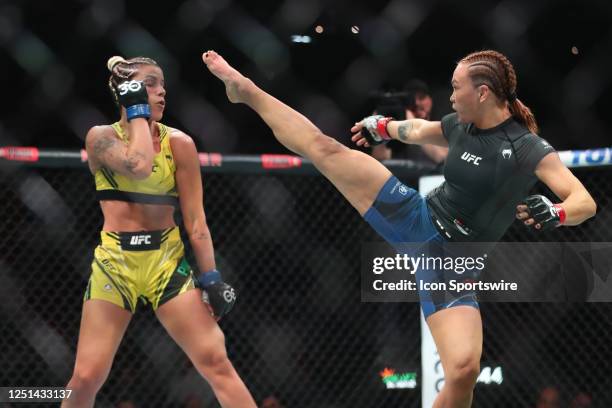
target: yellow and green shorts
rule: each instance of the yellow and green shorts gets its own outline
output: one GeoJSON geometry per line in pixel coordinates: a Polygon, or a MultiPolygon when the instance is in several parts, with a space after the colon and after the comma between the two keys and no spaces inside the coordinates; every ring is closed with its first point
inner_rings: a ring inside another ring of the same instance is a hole
{"type": "Polygon", "coordinates": [[[101,232],[101,243],[95,249],[91,275],[83,300],[96,299],[106,300],[134,313],[136,309],[138,299],[151,304],[154,310],[172,298],[194,287],[194,279],[192,270],[184,256],[184,248],[177,226],[166,230],[134,232],[101,232]]]}

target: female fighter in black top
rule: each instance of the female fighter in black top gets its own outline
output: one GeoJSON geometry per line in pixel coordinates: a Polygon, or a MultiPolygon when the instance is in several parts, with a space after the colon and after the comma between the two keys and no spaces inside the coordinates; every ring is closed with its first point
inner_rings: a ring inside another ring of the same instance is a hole
{"type": "MultiPolygon", "coordinates": [[[[560,160],[552,147],[536,135],[537,128],[533,114],[516,97],[516,76],[512,65],[504,55],[494,51],[475,52],[462,59],[453,73],[451,102],[456,113],[445,117],[440,123],[414,119],[399,121],[375,116],[366,118],[352,127],[353,139],[358,145],[369,145],[393,138],[406,143],[439,145],[450,148],[445,170],[446,182],[426,200],[414,190],[402,184],[379,162],[366,154],[346,147],[324,134],[304,116],[262,90],[232,67],[214,51],[203,53],[203,59],[209,70],[224,82],[229,101],[246,104],[254,110],[272,130],[277,140],[293,152],[309,158],[321,173],[327,177],[372,227],[390,243],[440,241],[494,241],[500,237],[516,216],[529,226],[541,230],[563,225],[577,225],[595,214],[596,206],[589,193],[560,160]],[[524,197],[537,179],[545,183],[563,202],[556,204],[541,196],[524,197]]],[[[470,297],[438,303],[426,293],[420,293],[423,311],[437,347],[445,374],[445,384],[433,407],[467,407],[471,404],[473,388],[479,373],[479,364],[482,348],[482,323],[477,303],[470,297]]]]}

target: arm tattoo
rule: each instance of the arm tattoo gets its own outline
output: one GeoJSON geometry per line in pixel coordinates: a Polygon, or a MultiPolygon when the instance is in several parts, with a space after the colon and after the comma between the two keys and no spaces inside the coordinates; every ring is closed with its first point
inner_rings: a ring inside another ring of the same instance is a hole
{"type": "Polygon", "coordinates": [[[398,136],[401,141],[405,143],[409,143],[409,135],[412,130],[413,126],[413,125],[410,121],[406,121],[406,123],[399,126],[398,129],[398,136]]]}
{"type": "MultiPolygon", "coordinates": [[[[103,136],[94,142],[93,150],[95,157],[104,162],[103,157],[105,153],[106,153],[118,143],[118,139],[112,136],[103,136]]],[[[132,174],[137,167],[140,161],[146,157],[141,153],[135,152],[126,157],[122,161],[123,166],[132,174]]]]}
{"type": "Polygon", "coordinates": [[[110,148],[115,145],[116,141],[115,137],[99,137],[94,143],[93,148],[93,152],[96,157],[99,158],[110,148]]]}

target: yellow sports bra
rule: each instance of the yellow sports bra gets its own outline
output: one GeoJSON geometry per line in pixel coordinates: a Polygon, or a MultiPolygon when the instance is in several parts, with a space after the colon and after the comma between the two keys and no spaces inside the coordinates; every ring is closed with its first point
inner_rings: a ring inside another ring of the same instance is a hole
{"type": "MultiPolygon", "coordinates": [[[[140,180],[133,179],[114,172],[109,169],[103,167],[95,172],[96,194],[98,200],[115,200],[149,204],[178,205],[178,196],[175,179],[175,165],[169,139],[170,129],[165,125],[158,123],[160,138],[160,152],[154,156],[152,173],[146,179],[140,180]]],[[[129,140],[121,128],[118,121],[111,125],[125,144],[129,140]]]]}

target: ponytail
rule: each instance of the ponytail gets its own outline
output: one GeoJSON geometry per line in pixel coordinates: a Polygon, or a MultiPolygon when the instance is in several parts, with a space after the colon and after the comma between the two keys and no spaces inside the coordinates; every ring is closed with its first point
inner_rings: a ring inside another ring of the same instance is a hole
{"type": "Polygon", "coordinates": [[[535,117],[532,112],[530,108],[525,105],[518,99],[514,99],[514,102],[509,102],[509,106],[511,114],[521,123],[533,134],[538,134],[539,130],[535,117]]]}

